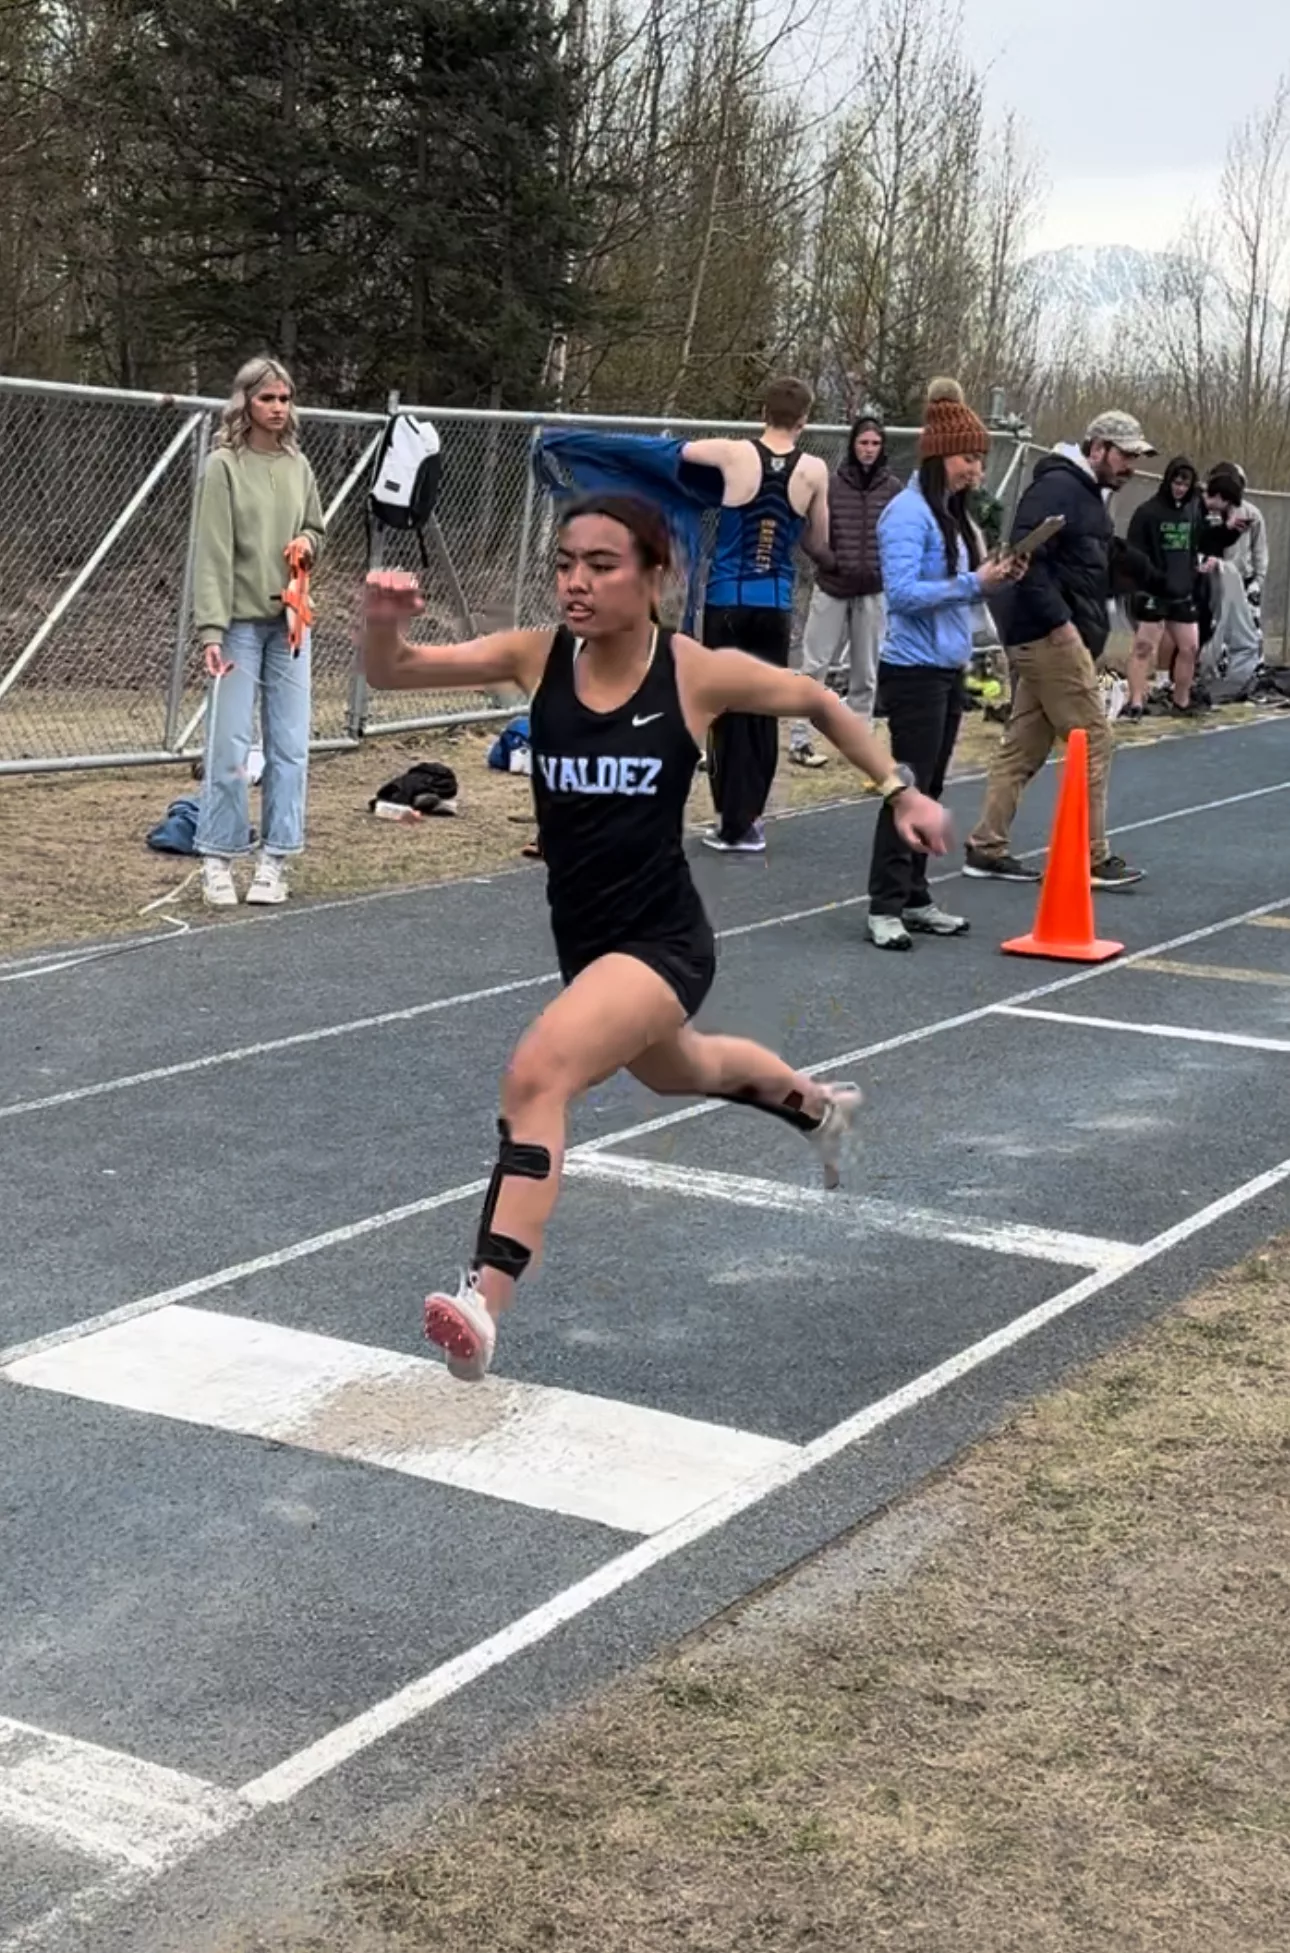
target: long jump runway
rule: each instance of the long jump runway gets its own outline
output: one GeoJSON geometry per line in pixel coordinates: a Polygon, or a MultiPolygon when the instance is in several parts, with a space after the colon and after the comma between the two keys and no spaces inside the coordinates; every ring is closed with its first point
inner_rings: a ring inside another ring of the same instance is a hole
{"type": "MultiPolygon", "coordinates": [[[[861,940],[873,806],[843,805],[774,821],[765,861],[701,857],[696,868],[722,934],[720,976],[704,1020],[766,1038],[798,1064],[866,1086],[865,1153],[849,1187],[826,1197],[796,1136],[740,1108],[666,1104],[617,1079],[581,1107],[546,1262],[503,1331],[495,1377],[477,1391],[452,1384],[419,1343],[420,1297],[467,1253],[492,1156],[497,1075],[519,1031],[555,988],[539,872],[247,918],[83,964],[72,954],[0,969],[0,1948],[200,1948],[243,1904],[299,1883],[456,1790],[517,1730],[744,1595],[908,1487],[1034,1392],[1290,1220],[1290,726],[1274,720],[1120,753],[1111,820],[1147,882],[1099,901],[1099,924],[1131,953],[1093,971],[1003,958],[999,940],[1029,925],[1033,890],[949,879],[944,896],[972,917],[972,936],[883,957],[861,940]]],[[[1015,841],[1040,847],[1051,812],[1052,773],[1034,788],[1015,841]]],[[[981,789],[968,780],[950,789],[962,833],[981,789]]]]}

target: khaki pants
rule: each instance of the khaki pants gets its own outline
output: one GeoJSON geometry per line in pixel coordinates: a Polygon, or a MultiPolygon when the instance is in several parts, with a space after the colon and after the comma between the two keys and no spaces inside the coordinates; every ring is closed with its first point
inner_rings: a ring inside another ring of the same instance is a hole
{"type": "Polygon", "coordinates": [[[1097,866],[1107,858],[1106,821],[1107,784],[1113,739],[1106,716],[1092,657],[1082,642],[1059,643],[1050,638],[1008,649],[1014,688],[1011,714],[989,772],[984,809],[967,845],[987,855],[1007,852],[1010,830],[1023,790],[1048,759],[1054,740],[1082,727],[1088,735],[1091,864],[1097,866]]]}

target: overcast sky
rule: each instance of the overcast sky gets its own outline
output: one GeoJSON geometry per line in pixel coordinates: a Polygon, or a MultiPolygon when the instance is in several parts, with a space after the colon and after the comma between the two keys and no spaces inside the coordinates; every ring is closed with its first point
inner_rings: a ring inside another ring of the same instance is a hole
{"type": "Polygon", "coordinates": [[[1269,103],[1279,70],[1290,63],[1285,0],[1241,0],[1227,15],[1205,0],[963,0],[967,52],[987,73],[994,108],[1016,107],[1045,157],[1049,180],[1048,209],[1035,240],[1037,247],[1121,243],[1164,248],[1177,234],[1192,202],[1213,197],[1231,126],[1269,103]]]}

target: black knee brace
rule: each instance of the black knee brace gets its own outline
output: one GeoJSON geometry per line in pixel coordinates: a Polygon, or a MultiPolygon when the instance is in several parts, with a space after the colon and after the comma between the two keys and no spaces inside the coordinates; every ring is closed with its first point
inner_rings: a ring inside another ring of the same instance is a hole
{"type": "Polygon", "coordinates": [[[503,1180],[507,1175],[536,1180],[547,1179],[551,1170],[551,1156],[545,1147],[513,1142],[507,1120],[499,1119],[499,1155],[493,1170],[480,1219],[472,1267],[488,1266],[516,1281],[523,1275],[531,1258],[531,1250],[513,1238],[492,1232],[492,1222],[503,1180]]]}
{"type": "Polygon", "coordinates": [[[785,1100],[777,1104],[768,1102],[760,1097],[753,1088],[745,1088],[738,1093],[709,1095],[729,1102],[748,1106],[782,1119],[801,1132],[807,1133],[815,1131],[821,1123],[820,1118],[812,1118],[804,1113],[801,1093],[794,1091],[789,1093],[785,1100]]]}

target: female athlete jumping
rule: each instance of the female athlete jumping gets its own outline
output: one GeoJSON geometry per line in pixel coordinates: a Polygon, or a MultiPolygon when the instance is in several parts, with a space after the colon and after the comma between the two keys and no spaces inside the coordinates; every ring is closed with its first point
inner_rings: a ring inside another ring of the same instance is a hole
{"type": "Polygon", "coordinates": [[[913,848],[945,853],[950,833],[943,808],[917,791],[909,774],[892,771],[869,727],[819,683],[734,650],[711,650],[657,622],[660,586],[669,562],[668,530],[652,506],[629,497],[608,496],[579,504],[563,516],[558,533],[557,590],[564,623],[558,630],[507,630],[455,646],[412,645],[398,627],[423,607],[414,576],[376,571],[367,582],[366,674],[376,688],[472,688],[511,682],[529,694],[534,793],[558,960],[566,987],[526,1032],[512,1058],[501,1089],[500,1143],[470,1268],[455,1295],[432,1293],[425,1305],[425,1331],[459,1379],[480,1380],[490,1367],[498,1319],[535,1256],[557,1197],[568,1107],[582,1094],[623,1067],[658,1094],[700,1095],[744,1103],[788,1121],[818,1150],[826,1186],[838,1185],[840,1158],[861,1099],[855,1085],[820,1085],[748,1039],[697,1032],[689,1026],[716,973],[713,933],[690,874],[681,836],[687,799],[709,727],[725,710],[805,719],[881,786],[903,838],[913,848]]]}

